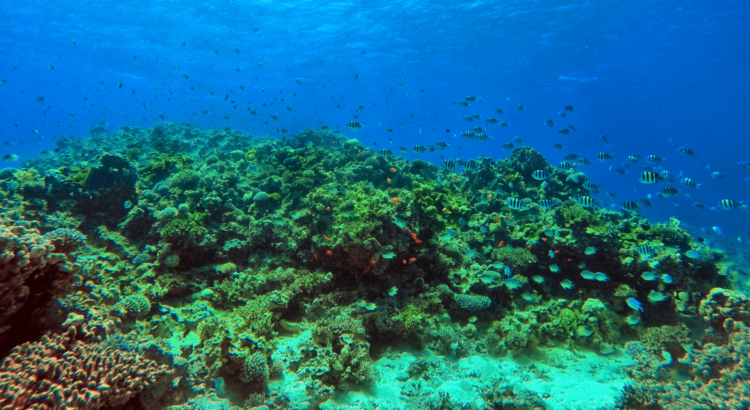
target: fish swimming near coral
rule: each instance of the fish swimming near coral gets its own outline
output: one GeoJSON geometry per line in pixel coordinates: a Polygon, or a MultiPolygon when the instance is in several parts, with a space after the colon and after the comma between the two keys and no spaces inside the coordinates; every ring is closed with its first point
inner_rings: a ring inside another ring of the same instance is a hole
{"type": "Polygon", "coordinates": [[[644,310],[643,309],[642,305],[637,299],[633,298],[629,298],[625,301],[628,305],[628,306],[635,310],[640,312],[644,310]]]}
{"type": "Polygon", "coordinates": [[[574,288],[575,286],[575,284],[571,281],[567,279],[566,279],[561,282],[560,283],[561,287],[563,287],[563,289],[570,290],[574,288]]]}

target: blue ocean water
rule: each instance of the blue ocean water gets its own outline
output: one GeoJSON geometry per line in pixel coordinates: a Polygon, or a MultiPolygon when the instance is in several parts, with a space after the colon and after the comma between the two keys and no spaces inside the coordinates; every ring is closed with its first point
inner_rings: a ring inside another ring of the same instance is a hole
{"type": "Polygon", "coordinates": [[[337,130],[356,117],[365,127],[352,135],[369,145],[392,148],[448,142],[448,150],[421,156],[438,163],[441,158],[505,157],[501,146],[517,135],[555,163],[568,153],[577,153],[593,160],[598,152],[612,152],[616,159],[605,166],[597,162],[586,171],[604,192],[618,193],[614,202],[601,196],[603,204],[641,198],[657,189],[639,184],[635,177],[641,162],[626,176],[609,173],[609,165],[618,168],[628,154],[658,155],[666,159],[661,165],[676,175],[679,171],[702,184],[699,190],[685,188],[677,198],[653,200],[646,214],[661,220],[673,215],[698,228],[720,227],[730,237],[748,235],[748,215],[692,209],[692,201],[715,207],[721,198],[744,200],[750,193],[750,171],[735,164],[749,159],[747,48],[750,35],[747,4],[740,1],[712,2],[611,1],[481,2],[239,2],[86,2],[9,2],[0,10],[4,23],[0,28],[0,94],[0,130],[4,153],[18,154],[23,161],[52,146],[58,135],[88,136],[88,129],[102,124],[111,131],[122,125],[148,126],[161,121],[185,122],[203,127],[229,127],[258,134],[281,136],[282,128],[294,133],[304,128],[328,125],[337,130]],[[464,141],[457,134],[492,116],[509,123],[509,128],[489,127],[490,142],[464,141]],[[468,108],[450,104],[469,95],[483,98],[468,108]],[[689,146],[698,155],[686,158],[676,152],[677,146],[689,146]],[[566,137],[556,133],[557,128],[573,124],[576,131],[566,137]],[[576,108],[566,119],[557,114],[567,103],[576,108]],[[483,119],[469,124],[462,116],[478,113],[483,119]],[[542,123],[546,117],[555,120],[556,128],[546,128],[542,123]],[[713,170],[727,174],[725,179],[710,179],[713,170]],[[555,151],[552,143],[563,143],[565,150],[555,151]],[[600,134],[608,137],[609,147],[599,139],[600,134]],[[506,114],[493,114],[498,107],[506,114]]]}

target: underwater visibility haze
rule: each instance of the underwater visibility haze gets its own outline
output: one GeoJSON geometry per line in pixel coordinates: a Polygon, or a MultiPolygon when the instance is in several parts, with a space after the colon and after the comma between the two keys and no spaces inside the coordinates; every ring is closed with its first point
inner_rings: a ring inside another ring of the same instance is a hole
{"type": "Polygon", "coordinates": [[[6,1],[0,9],[0,385],[1,409],[734,409],[750,409],[750,249],[750,78],[750,8],[742,1],[428,1],[422,2],[206,1],[81,1],[6,1]]]}

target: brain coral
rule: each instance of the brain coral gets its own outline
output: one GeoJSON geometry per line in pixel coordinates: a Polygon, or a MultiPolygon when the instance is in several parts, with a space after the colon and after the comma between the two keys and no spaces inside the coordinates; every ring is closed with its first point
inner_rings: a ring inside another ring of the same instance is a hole
{"type": "Polygon", "coordinates": [[[490,307],[491,303],[491,299],[489,297],[478,295],[474,295],[454,294],[454,301],[463,309],[471,311],[480,311],[485,310],[490,307]]]}
{"type": "Polygon", "coordinates": [[[62,335],[44,336],[40,342],[28,343],[15,347],[0,366],[0,401],[7,409],[96,409],[121,406],[146,388],[169,377],[172,372],[165,366],[160,366],[136,353],[122,351],[104,343],[88,344],[75,340],[75,327],[62,335]]]}

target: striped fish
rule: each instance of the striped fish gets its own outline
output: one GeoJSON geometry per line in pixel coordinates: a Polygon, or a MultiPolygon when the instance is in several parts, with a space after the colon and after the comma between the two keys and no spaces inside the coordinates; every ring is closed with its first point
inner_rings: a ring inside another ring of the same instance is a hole
{"type": "Polygon", "coordinates": [[[482,127],[478,126],[474,126],[472,130],[475,133],[481,133],[485,130],[482,127]]]}
{"type": "Polygon", "coordinates": [[[621,209],[625,211],[636,211],[640,208],[639,207],[637,203],[632,201],[624,201],[621,205],[621,209]]]}
{"type": "Polygon", "coordinates": [[[646,159],[648,163],[659,163],[663,161],[664,159],[656,155],[648,155],[646,159]]]}
{"type": "Polygon", "coordinates": [[[558,167],[559,168],[566,171],[569,170],[575,169],[575,164],[573,164],[567,161],[562,161],[558,167]]]}
{"type": "Polygon", "coordinates": [[[457,158],[455,161],[456,166],[464,167],[463,166],[465,165],[465,161],[460,158],[457,158]]]}
{"type": "Polygon", "coordinates": [[[442,166],[447,169],[451,169],[455,167],[455,163],[451,160],[446,159],[442,161],[442,166]]]}
{"type": "Polygon", "coordinates": [[[641,156],[636,154],[635,154],[627,157],[626,160],[627,163],[634,164],[638,162],[641,158],[641,156]]]}
{"type": "Polygon", "coordinates": [[[718,171],[714,171],[716,172],[712,172],[710,176],[715,179],[721,179],[726,177],[726,175],[718,171]]]}
{"type": "Polygon", "coordinates": [[[435,144],[437,150],[443,150],[449,146],[450,145],[444,142],[440,141],[435,144]]]}
{"type": "Polygon", "coordinates": [[[514,144],[508,142],[508,143],[503,144],[503,149],[510,150],[514,148],[514,144]]]}
{"type": "Polygon", "coordinates": [[[461,133],[461,137],[465,139],[474,139],[475,137],[474,133],[470,131],[464,131],[461,133]]]}
{"type": "Polygon", "coordinates": [[[564,157],[565,162],[566,161],[575,161],[576,159],[580,157],[580,155],[576,154],[569,154],[564,157]]]}
{"type": "Polygon", "coordinates": [[[558,131],[559,134],[564,135],[569,135],[571,132],[571,130],[567,128],[563,128],[558,131]]]}
{"type": "Polygon", "coordinates": [[[592,164],[588,159],[581,157],[577,158],[576,158],[575,162],[578,164],[586,166],[588,166],[592,164]]]}
{"type": "Polygon", "coordinates": [[[605,162],[614,159],[614,158],[615,157],[610,154],[605,152],[601,152],[597,155],[597,159],[602,162],[605,162]]]}
{"type": "Polygon", "coordinates": [[[544,121],[544,125],[548,126],[549,127],[554,127],[554,121],[552,119],[548,118],[547,117],[544,121]]]}
{"type": "Polygon", "coordinates": [[[582,195],[576,195],[575,200],[582,206],[587,207],[591,207],[596,206],[596,201],[592,198],[588,196],[582,195]]]}
{"type": "Polygon", "coordinates": [[[742,203],[731,199],[721,199],[719,203],[719,207],[724,210],[728,210],[740,207],[742,203]]]}
{"type": "Polygon", "coordinates": [[[390,158],[394,156],[393,152],[389,149],[383,149],[379,151],[379,154],[387,158],[390,158]]]}
{"type": "Polygon", "coordinates": [[[562,201],[556,198],[551,198],[553,199],[546,199],[542,200],[537,204],[541,207],[545,209],[551,209],[561,204],[563,202],[562,201]]]}
{"type": "Polygon", "coordinates": [[[473,119],[479,119],[482,117],[477,113],[473,113],[472,115],[473,119]]]}
{"type": "Polygon", "coordinates": [[[333,141],[330,143],[330,147],[335,150],[341,149],[344,146],[338,141],[333,141]]]}
{"type": "Polygon", "coordinates": [[[347,127],[354,130],[361,129],[362,127],[360,123],[356,121],[351,121],[347,123],[347,127]]]}
{"type": "Polygon", "coordinates": [[[510,198],[506,201],[506,205],[512,209],[517,210],[522,210],[527,209],[527,207],[526,203],[521,200],[517,198],[510,198]]]}
{"type": "Polygon", "coordinates": [[[490,138],[488,135],[481,133],[476,135],[476,139],[479,141],[486,141],[490,138]]]}
{"type": "Polygon", "coordinates": [[[649,171],[645,171],[639,176],[639,180],[641,183],[650,184],[659,182],[663,180],[663,179],[659,174],[649,171]]]}
{"type": "Polygon", "coordinates": [[[422,153],[426,152],[426,148],[422,145],[415,145],[413,149],[414,152],[418,153],[422,153]]]}
{"type": "Polygon", "coordinates": [[[497,124],[499,121],[496,119],[492,117],[489,117],[484,121],[488,124],[497,124]]]}
{"type": "Polygon", "coordinates": [[[501,123],[500,121],[500,126],[503,127],[507,127],[510,125],[507,122],[503,121],[501,123]]]}
{"type": "Polygon", "coordinates": [[[523,144],[524,142],[522,138],[518,136],[515,136],[514,139],[515,142],[519,144],[523,144]]]}
{"type": "Polygon", "coordinates": [[[474,171],[478,169],[479,167],[478,163],[474,160],[470,160],[464,165],[465,170],[474,171]]]}
{"type": "Polygon", "coordinates": [[[640,254],[642,258],[646,258],[647,259],[654,255],[655,254],[655,250],[651,247],[647,245],[640,245],[635,248],[636,252],[640,254]]]}
{"type": "Polygon", "coordinates": [[[677,149],[679,153],[688,156],[694,156],[695,154],[693,150],[687,147],[681,147],[677,149]]]}
{"type": "Polygon", "coordinates": [[[545,180],[549,178],[551,174],[548,171],[544,170],[537,170],[532,173],[532,177],[537,180],[545,180]]]}
{"type": "Polygon", "coordinates": [[[658,193],[658,196],[663,197],[661,198],[675,196],[679,194],[679,190],[675,189],[677,188],[667,186],[663,188],[661,192],[658,193]]]}
{"type": "Polygon", "coordinates": [[[688,177],[684,178],[680,181],[682,185],[683,185],[690,188],[699,188],[700,184],[690,178],[686,178],[688,177]]]}
{"type": "Polygon", "coordinates": [[[560,150],[564,149],[563,145],[558,143],[557,143],[553,145],[554,148],[560,150]]]}

